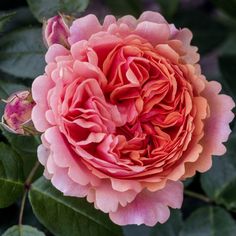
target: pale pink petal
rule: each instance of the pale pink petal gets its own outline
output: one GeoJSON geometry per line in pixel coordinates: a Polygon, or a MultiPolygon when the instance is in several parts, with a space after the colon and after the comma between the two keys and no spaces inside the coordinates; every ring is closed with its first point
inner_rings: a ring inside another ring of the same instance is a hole
{"type": "Polygon", "coordinates": [[[117,23],[116,22],[116,18],[112,15],[107,15],[104,19],[103,26],[103,30],[107,30],[111,24],[117,23]]]}
{"type": "Polygon", "coordinates": [[[80,197],[84,197],[87,195],[88,191],[88,186],[82,186],[77,183],[73,182],[68,176],[67,169],[65,168],[57,168],[53,174],[53,176],[51,180],[52,184],[59,190],[64,193],[64,195],[69,196],[80,197]]]}
{"type": "Polygon", "coordinates": [[[38,146],[37,153],[39,162],[44,166],[46,165],[48,157],[50,154],[50,150],[43,145],[42,144],[38,146]]]}
{"type": "Polygon", "coordinates": [[[126,205],[134,200],[137,194],[134,190],[130,190],[123,192],[119,192],[112,189],[110,182],[104,180],[102,184],[95,189],[95,198],[94,203],[97,209],[99,209],[104,212],[106,213],[113,212],[117,211],[119,204],[124,207],[126,205]]]}
{"type": "Polygon", "coordinates": [[[43,132],[49,128],[50,126],[46,119],[45,114],[45,109],[42,108],[38,105],[37,105],[33,108],[32,112],[31,117],[35,127],[39,132],[43,132]]]}
{"type": "Polygon", "coordinates": [[[165,23],[166,25],[167,21],[165,19],[160,13],[152,11],[146,11],[144,12],[143,12],[140,16],[138,20],[140,22],[147,21],[156,23],[160,24],[158,23],[165,23]]]}
{"type": "Polygon", "coordinates": [[[91,36],[91,35],[96,33],[100,31],[102,28],[96,16],[91,14],[84,17],[82,17],[74,21],[70,29],[70,35],[68,42],[72,45],[77,42],[81,40],[88,40],[91,36]]]}
{"type": "Polygon", "coordinates": [[[55,62],[57,57],[61,56],[65,56],[69,55],[69,51],[63,46],[59,44],[52,44],[54,45],[50,46],[45,56],[45,59],[47,63],[54,62],[55,62]]]}
{"type": "Polygon", "coordinates": [[[175,37],[173,36],[177,34],[176,33],[180,32],[179,31],[175,26],[174,24],[169,24],[170,31],[171,37],[175,37]]]}
{"type": "Polygon", "coordinates": [[[166,24],[160,24],[146,21],[142,21],[144,22],[139,23],[136,28],[134,32],[138,35],[142,37],[147,40],[154,45],[158,45],[157,44],[166,42],[169,38],[170,34],[170,30],[168,25],[166,24]]]}
{"type": "Polygon", "coordinates": [[[41,75],[43,76],[39,76],[33,81],[32,88],[32,93],[33,99],[36,103],[40,103],[47,104],[47,96],[48,90],[52,88],[54,85],[54,83],[45,75],[41,75]]]}
{"type": "Polygon", "coordinates": [[[119,25],[124,24],[128,26],[132,31],[133,28],[134,30],[137,24],[137,22],[136,18],[130,15],[125,15],[127,16],[124,16],[118,19],[117,24],[119,25]]]}
{"type": "Polygon", "coordinates": [[[36,104],[32,111],[32,120],[36,129],[41,132],[43,132],[50,126],[47,120],[46,119],[45,114],[48,109],[47,94],[48,90],[53,87],[53,82],[46,76],[38,76],[34,81],[32,85],[32,96],[36,104]]]}
{"type": "Polygon", "coordinates": [[[169,217],[170,214],[168,206],[175,208],[180,208],[182,204],[183,198],[183,186],[181,182],[176,182],[168,181],[165,188],[161,190],[155,192],[151,192],[147,190],[145,190],[138,194],[134,201],[133,201],[125,207],[119,207],[116,212],[110,212],[109,215],[112,221],[117,224],[121,225],[136,224],[138,225],[143,224],[150,226],[154,226],[158,222],[165,223],[169,217]]]}
{"type": "Polygon", "coordinates": [[[206,87],[202,95],[207,99],[210,109],[210,117],[206,120],[205,125],[205,134],[203,143],[205,150],[207,150],[214,155],[222,155],[227,151],[222,143],[227,141],[228,137],[231,132],[229,125],[229,123],[233,120],[234,116],[233,112],[231,110],[236,106],[232,98],[226,95],[222,94],[218,94],[221,89],[221,85],[215,81],[206,82],[206,87]]]}

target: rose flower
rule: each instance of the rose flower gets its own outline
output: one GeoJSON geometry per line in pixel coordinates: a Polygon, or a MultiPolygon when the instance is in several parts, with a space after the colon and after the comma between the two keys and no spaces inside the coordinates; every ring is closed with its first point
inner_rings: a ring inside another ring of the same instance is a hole
{"type": "Polygon", "coordinates": [[[153,227],[157,222],[164,223],[169,217],[169,208],[180,208],[183,200],[183,186],[181,181],[194,175],[196,171],[204,172],[212,166],[212,155],[223,155],[226,150],[222,142],[226,141],[230,133],[229,123],[234,116],[231,110],[234,106],[233,100],[228,96],[219,94],[221,87],[216,81],[208,82],[202,74],[198,62],[197,48],[190,45],[192,34],[187,28],[177,30],[173,24],[169,24],[159,13],[145,12],[137,19],[131,16],[125,16],[117,20],[114,16],[108,15],[101,25],[95,15],[89,15],[75,20],[70,28],[69,49],[59,44],[50,46],[46,55],[46,63],[45,73],[33,81],[32,92],[36,105],[33,109],[32,119],[37,130],[42,132],[42,144],[38,149],[38,158],[45,167],[44,175],[51,180],[52,184],[67,196],[84,197],[98,209],[109,214],[112,221],[120,225],[133,224],[145,224],[153,227]]]}

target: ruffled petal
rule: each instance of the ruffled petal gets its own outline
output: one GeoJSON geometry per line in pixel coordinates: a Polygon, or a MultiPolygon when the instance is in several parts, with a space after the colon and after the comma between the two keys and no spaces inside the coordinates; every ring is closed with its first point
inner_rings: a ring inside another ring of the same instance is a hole
{"type": "Polygon", "coordinates": [[[209,82],[205,81],[206,85],[205,89],[201,94],[207,99],[210,111],[210,116],[205,120],[204,125],[204,136],[201,142],[202,147],[203,145],[203,150],[196,162],[186,164],[186,172],[184,178],[194,175],[196,170],[201,172],[205,172],[211,167],[212,163],[212,155],[223,155],[226,151],[226,149],[222,142],[226,142],[231,132],[229,125],[229,123],[233,120],[234,116],[233,112],[231,111],[235,106],[235,104],[231,97],[219,93],[221,90],[221,86],[218,82],[214,81],[209,82]]]}
{"type": "Polygon", "coordinates": [[[165,19],[160,13],[152,11],[147,11],[143,12],[140,16],[138,20],[140,22],[147,21],[160,24],[161,23],[166,23],[167,25],[167,21],[165,19]]]}
{"type": "Polygon", "coordinates": [[[47,99],[47,93],[49,89],[53,87],[53,84],[51,80],[46,76],[38,76],[34,81],[32,85],[32,95],[34,100],[36,104],[33,109],[32,112],[32,120],[36,129],[41,132],[43,132],[48,128],[50,127],[45,115],[48,109],[49,109],[47,99]]]}
{"type": "Polygon", "coordinates": [[[144,224],[148,226],[154,226],[158,222],[165,223],[169,217],[170,214],[168,206],[175,208],[180,208],[182,204],[183,198],[183,186],[181,182],[168,181],[164,189],[155,192],[151,192],[147,190],[145,190],[138,194],[134,201],[133,201],[125,207],[119,207],[117,211],[109,214],[110,217],[113,222],[120,225],[137,224],[137,225],[144,224]]]}
{"type": "Polygon", "coordinates": [[[50,46],[45,56],[45,59],[47,63],[54,62],[55,62],[56,58],[60,56],[65,56],[69,55],[69,51],[63,46],[59,44],[52,44],[54,45],[50,46]]]}
{"type": "Polygon", "coordinates": [[[156,45],[160,43],[163,43],[167,41],[170,35],[170,30],[168,25],[166,24],[160,24],[146,21],[142,21],[144,22],[139,23],[136,28],[135,31],[136,34],[146,39],[151,43],[154,45],[156,45]]]}
{"type": "Polygon", "coordinates": [[[96,16],[92,14],[91,14],[84,17],[82,17],[74,21],[70,29],[70,36],[68,40],[71,45],[81,40],[88,40],[92,34],[94,34],[100,31],[101,31],[102,27],[99,22],[96,16]]]}

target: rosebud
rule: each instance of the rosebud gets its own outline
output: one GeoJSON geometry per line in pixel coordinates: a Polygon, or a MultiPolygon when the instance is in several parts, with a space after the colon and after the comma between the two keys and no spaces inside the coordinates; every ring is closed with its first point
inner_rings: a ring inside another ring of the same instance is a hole
{"type": "Polygon", "coordinates": [[[44,22],[43,29],[43,36],[44,42],[47,47],[49,47],[53,44],[60,44],[68,48],[69,46],[68,40],[69,34],[69,28],[73,21],[73,18],[69,16],[61,14],[51,18],[44,22]]]}
{"type": "Polygon", "coordinates": [[[18,134],[27,135],[31,135],[36,134],[36,131],[34,127],[33,123],[31,119],[32,108],[34,107],[35,103],[32,98],[31,92],[27,91],[19,91],[10,96],[7,100],[5,100],[6,104],[4,112],[4,114],[2,117],[2,124],[4,128],[13,133],[18,134]]]}

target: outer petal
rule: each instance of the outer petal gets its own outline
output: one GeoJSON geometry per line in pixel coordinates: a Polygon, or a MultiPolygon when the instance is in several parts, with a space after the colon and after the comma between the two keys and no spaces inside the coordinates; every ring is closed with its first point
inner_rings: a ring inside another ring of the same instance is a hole
{"type": "Polygon", "coordinates": [[[61,56],[67,56],[69,53],[69,51],[63,46],[59,44],[52,44],[54,45],[50,46],[46,54],[45,59],[47,63],[54,62],[55,62],[56,57],[61,56]]]}
{"type": "Polygon", "coordinates": [[[96,33],[102,30],[102,27],[99,22],[96,16],[91,14],[84,17],[82,17],[74,21],[70,29],[70,33],[71,35],[68,40],[71,45],[81,40],[88,40],[92,34],[96,33]]]}
{"type": "Polygon", "coordinates": [[[138,20],[140,22],[147,21],[157,23],[167,23],[167,22],[161,14],[157,12],[151,11],[147,11],[143,12],[140,16],[138,20]]]}
{"type": "Polygon", "coordinates": [[[170,30],[168,24],[161,24],[145,21],[143,21],[137,25],[137,27],[135,31],[136,34],[146,39],[151,43],[154,45],[156,45],[160,43],[163,43],[167,41],[170,35],[170,30]]]}
{"type": "Polygon", "coordinates": [[[158,222],[162,223],[166,222],[169,217],[170,212],[169,211],[168,206],[175,208],[180,208],[182,204],[183,198],[183,186],[181,182],[177,182],[169,181],[164,189],[154,192],[150,192],[146,190],[142,191],[135,199],[134,201],[129,204],[125,207],[121,207],[115,212],[110,213],[109,215],[112,221],[120,225],[135,224],[139,225],[141,224],[145,224],[149,226],[154,226],[158,222]]]}
{"type": "Polygon", "coordinates": [[[107,15],[104,19],[103,25],[103,29],[106,30],[107,30],[110,25],[116,23],[116,18],[112,15],[107,15]]]}
{"type": "Polygon", "coordinates": [[[172,45],[174,48],[182,57],[183,62],[191,64],[194,64],[198,62],[200,57],[198,53],[197,52],[198,48],[190,45],[193,36],[191,31],[189,29],[185,28],[175,32],[177,33],[175,33],[172,37],[172,39],[177,40],[179,40],[180,44],[178,42],[175,46],[174,44],[172,45]]]}
{"type": "Polygon", "coordinates": [[[113,190],[109,181],[104,180],[102,184],[98,187],[96,188],[95,193],[95,199],[94,201],[95,207],[106,213],[113,212],[117,211],[119,204],[124,207],[135,199],[137,192],[130,190],[124,192],[120,192],[113,190]]]}
{"type": "Polygon", "coordinates": [[[49,123],[46,119],[45,114],[48,109],[47,96],[48,91],[53,85],[52,81],[47,77],[45,76],[38,76],[34,81],[32,87],[32,94],[33,98],[36,103],[36,104],[32,111],[32,118],[34,125],[38,131],[43,132],[49,127],[49,123]]]}
{"type": "Polygon", "coordinates": [[[195,171],[197,170],[201,172],[205,172],[211,167],[212,163],[212,155],[223,155],[226,151],[225,147],[221,142],[226,142],[231,131],[229,125],[229,123],[233,120],[234,116],[232,109],[235,105],[231,97],[221,94],[217,94],[221,91],[221,86],[218,82],[214,81],[208,82],[206,80],[206,87],[202,94],[207,100],[209,105],[210,111],[210,116],[205,122],[204,132],[205,134],[203,140],[200,142],[203,147],[203,151],[200,155],[196,162],[192,163],[186,163],[186,172],[184,177],[188,177],[194,175],[195,171]]]}

